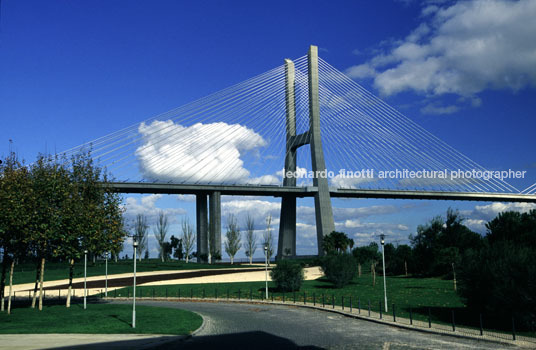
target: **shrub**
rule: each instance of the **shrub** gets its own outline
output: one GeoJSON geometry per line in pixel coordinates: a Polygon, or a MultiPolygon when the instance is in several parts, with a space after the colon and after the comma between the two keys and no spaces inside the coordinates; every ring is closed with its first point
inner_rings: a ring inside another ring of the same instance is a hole
{"type": "Polygon", "coordinates": [[[304,274],[303,269],[301,265],[287,260],[280,260],[270,273],[272,279],[276,285],[277,289],[282,292],[287,292],[298,291],[300,288],[304,279],[304,274]]]}
{"type": "Polygon", "coordinates": [[[350,282],[356,274],[357,267],[355,259],[352,255],[347,253],[341,254],[332,254],[327,256],[322,259],[321,267],[327,279],[334,284],[335,288],[341,288],[350,283],[350,282]]]}

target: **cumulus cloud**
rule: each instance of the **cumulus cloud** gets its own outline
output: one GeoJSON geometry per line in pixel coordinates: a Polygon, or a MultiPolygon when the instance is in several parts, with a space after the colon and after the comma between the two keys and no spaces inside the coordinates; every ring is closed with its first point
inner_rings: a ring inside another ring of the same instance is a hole
{"type": "Polygon", "coordinates": [[[250,178],[250,171],[245,168],[243,157],[246,152],[258,152],[259,148],[267,146],[267,141],[260,135],[253,130],[238,124],[228,124],[221,122],[206,124],[199,123],[186,127],[168,120],[166,121],[154,121],[150,124],[141,123],[138,130],[143,138],[143,143],[136,151],[142,174],[147,178],[161,181],[188,182],[245,183],[249,182],[267,184],[271,184],[277,181],[277,177],[269,175],[256,178],[250,178]]]}
{"type": "Polygon", "coordinates": [[[532,203],[509,203],[496,202],[486,205],[476,205],[473,210],[463,211],[462,213],[466,218],[463,223],[473,230],[480,233],[484,233],[486,230],[485,224],[495,218],[499,213],[507,211],[515,211],[525,213],[533,209],[536,209],[536,204],[532,203]]]}
{"type": "Polygon", "coordinates": [[[176,217],[187,214],[186,210],[179,208],[158,208],[156,202],[164,195],[160,194],[151,194],[140,198],[130,197],[126,198],[124,207],[125,209],[125,216],[127,223],[131,223],[135,219],[138,214],[142,214],[146,216],[149,223],[150,224],[155,222],[161,210],[168,215],[169,222],[172,223],[176,221],[176,217]]]}
{"type": "MultiPolygon", "coordinates": [[[[463,96],[472,96],[486,89],[508,89],[514,91],[530,86],[536,86],[536,30],[536,2],[531,0],[510,1],[496,0],[479,0],[475,1],[461,1],[449,6],[431,5],[424,8],[421,17],[423,22],[405,38],[394,43],[390,48],[378,54],[365,63],[348,68],[347,73],[354,78],[372,77],[376,88],[384,95],[391,95],[408,90],[433,96],[451,93],[463,96]]],[[[439,114],[452,113],[456,110],[452,106],[440,107],[431,105],[425,108],[424,112],[439,114]]]]}

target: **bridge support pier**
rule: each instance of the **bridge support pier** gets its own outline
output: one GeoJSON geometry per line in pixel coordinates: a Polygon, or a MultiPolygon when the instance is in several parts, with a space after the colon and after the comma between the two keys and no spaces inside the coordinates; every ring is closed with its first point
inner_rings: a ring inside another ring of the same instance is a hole
{"type": "Polygon", "coordinates": [[[216,260],[221,259],[221,196],[221,192],[216,191],[209,194],[209,219],[210,217],[209,226],[209,248],[211,257],[211,261],[213,264],[216,260]]]}
{"type": "Polygon", "coordinates": [[[208,255],[208,221],[207,198],[207,194],[196,194],[196,211],[197,245],[197,262],[202,263],[206,263],[208,255]]]}

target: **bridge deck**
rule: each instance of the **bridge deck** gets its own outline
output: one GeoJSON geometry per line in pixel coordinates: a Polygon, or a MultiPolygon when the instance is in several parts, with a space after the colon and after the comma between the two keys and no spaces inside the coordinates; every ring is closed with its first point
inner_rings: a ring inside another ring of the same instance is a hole
{"type": "MultiPolygon", "coordinates": [[[[289,187],[265,185],[221,185],[197,184],[140,183],[115,182],[108,185],[115,191],[122,193],[137,193],[142,194],[146,193],[161,194],[205,194],[218,191],[223,195],[252,196],[263,196],[280,197],[284,196],[307,197],[313,197],[317,191],[317,187],[289,187]]],[[[511,193],[493,193],[459,192],[422,191],[392,190],[354,189],[330,189],[330,196],[336,198],[374,198],[397,199],[442,200],[488,201],[511,202],[529,202],[536,203],[536,195],[528,195],[511,193]]]]}

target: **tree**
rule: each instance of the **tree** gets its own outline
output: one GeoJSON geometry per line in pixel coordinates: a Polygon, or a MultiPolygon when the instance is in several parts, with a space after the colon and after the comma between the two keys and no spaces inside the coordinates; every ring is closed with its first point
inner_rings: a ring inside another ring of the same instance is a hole
{"type": "Polygon", "coordinates": [[[189,259],[193,251],[194,246],[196,237],[195,233],[187,218],[186,218],[182,220],[181,228],[182,226],[182,237],[181,241],[184,248],[184,252],[186,261],[187,264],[189,261],[189,259]]]}
{"type": "Polygon", "coordinates": [[[121,205],[122,201],[120,195],[110,190],[106,185],[108,181],[107,176],[102,169],[94,164],[90,151],[82,151],[71,157],[71,165],[68,171],[68,178],[63,185],[65,195],[63,199],[61,229],[56,236],[57,240],[53,242],[52,256],[69,262],[69,286],[65,306],[70,307],[70,302],[74,269],[74,261],[82,256],[84,249],[88,251],[94,258],[110,252],[116,256],[122,248],[124,239],[127,233],[124,227],[123,210],[121,205]]]}
{"type": "Polygon", "coordinates": [[[342,232],[332,231],[331,233],[323,237],[323,247],[326,254],[342,253],[348,250],[348,248],[352,248],[354,244],[353,240],[349,238],[346,234],[342,232]]]}
{"type": "Polygon", "coordinates": [[[246,218],[246,229],[245,236],[246,246],[246,250],[245,254],[249,259],[250,266],[252,263],[252,259],[254,254],[256,250],[257,242],[257,238],[254,231],[254,219],[248,214],[246,218]]]}
{"type": "Polygon", "coordinates": [[[268,263],[269,266],[270,264],[270,259],[272,256],[274,252],[274,247],[272,229],[272,218],[271,213],[266,219],[266,228],[264,233],[263,234],[263,238],[262,245],[267,248],[266,252],[268,263]]]}
{"type": "Polygon", "coordinates": [[[522,326],[527,328],[536,324],[536,271],[536,221],[536,211],[532,209],[529,213],[506,212],[501,213],[487,224],[487,231],[483,245],[480,249],[470,249],[463,253],[462,262],[459,266],[459,293],[465,300],[469,308],[483,312],[495,318],[496,322],[508,322],[510,318],[504,316],[516,316],[516,327],[522,326]]]}
{"type": "Polygon", "coordinates": [[[160,211],[158,217],[157,221],[156,226],[153,233],[157,241],[159,250],[159,255],[163,263],[165,259],[165,251],[164,246],[167,233],[168,229],[168,219],[166,214],[162,211],[160,211]]]}
{"type": "Polygon", "coordinates": [[[360,277],[361,275],[361,266],[368,264],[374,265],[381,259],[381,255],[378,248],[378,244],[375,242],[371,242],[368,246],[356,247],[352,250],[352,254],[356,260],[358,264],[358,271],[360,277]]]}
{"type": "Polygon", "coordinates": [[[67,161],[56,157],[39,155],[37,161],[31,165],[30,172],[30,176],[33,192],[35,197],[34,208],[31,225],[29,227],[30,234],[27,237],[30,245],[30,249],[34,251],[38,259],[38,264],[36,284],[34,290],[34,296],[32,302],[32,307],[35,307],[37,287],[37,280],[39,283],[39,310],[42,310],[43,300],[43,286],[46,258],[57,255],[58,242],[62,242],[64,220],[67,217],[64,212],[66,205],[66,200],[69,196],[71,191],[69,187],[71,180],[65,165],[67,161]]]}
{"type": "Polygon", "coordinates": [[[182,239],[178,239],[173,234],[170,239],[170,246],[173,250],[173,257],[177,258],[180,262],[184,257],[182,239]]]}
{"type": "Polygon", "coordinates": [[[147,233],[148,229],[147,220],[146,216],[142,214],[137,214],[134,225],[135,238],[138,242],[139,261],[141,262],[142,255],[144,251],[148,249],[147,242],[147,233]]]}
{"type": "Polygon", "coordinates": [[[240,248],[241,246],[241,242],[240,231],[235,217],[231,214],[228,219],[228,222],[226,235],[225,250],[227,254],[228,254],[232,265],[234,261],[234,257],[240,248]]]}
{"type": "Polygon", "coordinates": [[[321,259],[321,267],[327,279],[334,284],[335,288],[341,288],[350,283],[356,274],[356,267],[355,260],[351,254],[344,252],[346,253],[333,254],[329,254],[321,259]]]}
{"type": "Polygon", "coordinates": [[[270,272],[270,276],[276,285],[276,287],[279,291],[284,292],[298,291],[303,283],[304,277],[303,267],[299,264],[291,261],[292,260],[282,260],[277,263],[275,268],[270,272]]]}
{"type": "Polygon", "coordinates": [[[15,153],[11,152],[7,158],[2,162],[0,162],[0,246],[3,250],[2,271],[0,286],[0,294],[1,310],[4,311],[4,297],[6,266],[9,265],[9,288],[7,313],[10,314],[11,310],[12,285],[15,262],[26,255],[28,245],[26,241],[27,229],[31,221],[33,209],[33,196],[28,169],[20,163],[15,153]]]}
{"type": "Polygon", "coordinates": [[[445,222],[442,217],[438,216],[432,219],[428,224],[418,226],[416,236],[410,235],[410,241],[413,247],[413,263],[417,274],[428,276],[449,275],[452,273],[452,263],[458,265],[464,252],[470,249],[479,249],[482,245],[482,240],[481,236],[467,228],[463,223],[463,219],[458,212],[448,208],[445,222]]]}

